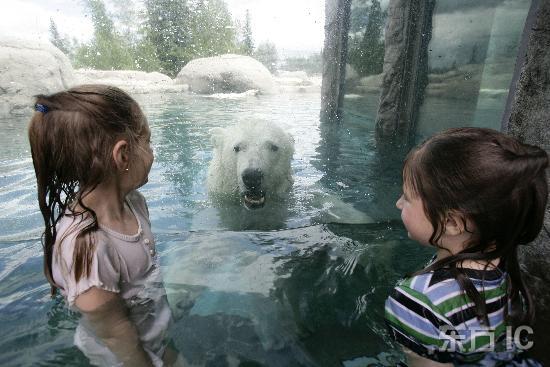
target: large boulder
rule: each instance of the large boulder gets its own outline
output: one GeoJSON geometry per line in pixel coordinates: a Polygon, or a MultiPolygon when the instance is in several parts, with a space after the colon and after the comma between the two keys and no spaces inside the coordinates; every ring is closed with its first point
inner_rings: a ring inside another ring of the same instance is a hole
{"type": "Polygon", "coordinates": [[[76,69],[75,74],[78,84],[98,83],[112,85],[116,86],[132,94],[157,93],[170,93],[185,92],[188,86],[184,84],[176,84],[173,79],[166,75],[158,72],[154,72],[148,73],[143,71],[123,70],[104,70],[82,69],[76,69]]]}
{"type": "Polygon", "coordinates": [[[0,116],[27,114],[31,107],[34,95],[54,93],[74,85],[75,79],[70,61],[62,52],[46,40],[36,39],[32,40],[5,36],[0,36],[0,116]]]}
{"type": "Polygon", "coordinates": [[[231,54],[197,59],[191,61],[185,65],[176,78],[176,83],[185,84],[189,85],[190,91],[200,94],[227,93],[240,93],[253,89],[257,90],[261,93],[272,93],[274,84],[272,75],[266,67],[258,61],[250,57],[246,56],[231,54]]]}

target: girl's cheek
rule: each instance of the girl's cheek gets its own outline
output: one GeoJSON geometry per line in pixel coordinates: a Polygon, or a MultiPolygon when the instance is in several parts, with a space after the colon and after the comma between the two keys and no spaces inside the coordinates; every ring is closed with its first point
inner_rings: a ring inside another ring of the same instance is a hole
{"type": "Polygon", "coordinates": [[[407,217],[402,211],[401,215],[401,219],[405,226],[406,224],[407,226],[407,217]]]}

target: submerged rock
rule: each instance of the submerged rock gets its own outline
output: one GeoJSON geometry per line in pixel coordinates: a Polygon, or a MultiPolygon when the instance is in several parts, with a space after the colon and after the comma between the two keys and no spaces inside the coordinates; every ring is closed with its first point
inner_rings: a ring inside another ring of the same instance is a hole
{"type": "Polygon", "coordinates": [[[176,84],[173,79],[166,75],[158,72],[152,72],[148,73],[143,71],[125,70],[107,70],[79,69],[75,72],[77,84],[99,83],[117,86],[131,94],[158,93],[173,93],[184,92],[188,90],[188,86],[184,84],[176,84]]]}
{"type": "Polygon", "coordinates": [[[22,115],[28,113],[31,109],[34,94],[48,94],[65,89],[75,84],[75,78],[71,64],[68,58],[48,41],[39,39],[27,39],[3,36],[0,39],[0,115],[22,115]]]}
{"type": "Polygon", "coordinates": [[[267,68],[258,61],[250,57],[246,56],[231,54],[225,55],[196,59],[189,62],[180,72],[176,78],[176,83],[189,85],[190,91],[200,94],[229,93],[242,93],[252,89],[257,90],[261,93],[271,93],[273,90],[273,77],[267,68]]]}

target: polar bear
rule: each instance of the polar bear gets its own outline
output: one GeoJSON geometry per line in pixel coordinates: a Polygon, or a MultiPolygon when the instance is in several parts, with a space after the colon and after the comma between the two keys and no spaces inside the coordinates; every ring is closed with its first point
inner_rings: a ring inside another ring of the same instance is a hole
{"type": "Polygon", "coordinates": [[[291,163],[294,152],[294,141],[293,137],[276,124],[263,121],[245,121],[226,128],[215,128],[211,130],[211,141],[213,145],[213,157],[208,170],[207,187],[210,195],[217,199],[238,198],[247,209],[257,209],[262,207],[269,201],[285,195],[290,189],[293,183],[291,163]]]}

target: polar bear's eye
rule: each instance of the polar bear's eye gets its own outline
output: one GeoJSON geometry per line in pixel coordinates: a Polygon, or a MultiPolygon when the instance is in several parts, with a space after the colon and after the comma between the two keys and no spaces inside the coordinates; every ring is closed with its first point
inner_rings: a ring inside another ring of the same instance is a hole
{"type": "Polygon", "coordinates": [[[239,145],[235,145],[233,149],[234,151],[238,153],[241,149],[239,145]]]}
{"type": "Polygon", "coordinates": [[[280,148],[276,145],[272,144],[270,144],[270,149],[275,152],[276,151],[280,150],[278,149],[280,148]]]}

